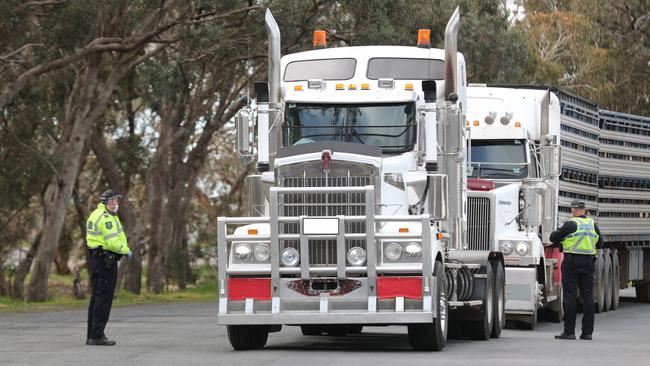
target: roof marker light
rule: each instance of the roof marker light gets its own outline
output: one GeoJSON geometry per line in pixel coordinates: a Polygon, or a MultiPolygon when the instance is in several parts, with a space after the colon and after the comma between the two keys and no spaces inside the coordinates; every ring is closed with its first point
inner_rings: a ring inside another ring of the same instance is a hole
{"type": "Polygon", "coordinates": [[[418,32],[417,47],[420,48],[430,48],[430,35],[431,31],[428,29],[419,29],[418,32]]]}
{"type": "Polygon", "coordinates": [[[405,90],[412,91],[414,90],[413,84],[409,83],[408,83],[406,84],[405,85],[405,90]]]}
{"type": "Polygon", "coordinates": [[[369,89],[369,84],[365,83],[364,83],[362,84],[361,85],[361,89],[364,90],[369,90],[370,88],[369,89]]]}
{"type": "Polygon", "coordinates": [[[313,45],[314,49],[322,49],[327,48],[326,33],[326,31],[322,30],[315,30],[313,34],[313,45]]]}
{"type": "Polygon", "coordinates": [[[348,86],[348,90],[355,90],[357,89],[356,84],[349,84],[348,86]]]}
{"type": "Polygon", "coordinates": [[[337,83],[336,86],[336,90],[344,90],[344,84],[340,83],[337,83]]]}

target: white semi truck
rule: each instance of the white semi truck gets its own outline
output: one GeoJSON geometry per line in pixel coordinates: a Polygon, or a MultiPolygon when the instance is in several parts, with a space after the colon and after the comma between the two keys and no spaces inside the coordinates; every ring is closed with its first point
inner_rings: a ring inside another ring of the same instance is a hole
{"type": "MultiPolygon", "coordinates": [[[[640,301],[650,301],[648,281],[650,277],[650,259],[647,254],[650,243],[650,173],[650,118],[601,110],[594,103],[556,88],[541,86],[501,86],[469,85],[468,90],[468,110],[466,123],[471,127],[471,158],[473,171],[470,176],[490,181],[497,188],[518,186],[520,197],[518,223],[519,232],[513,236],[494,227],[487,227],[471,215],[473,208],[472,201],[482,193],[470,193],[470,232],[485,230],[483,235],[494,235],[506,261],[507,296],[506,309],[507,317],[534,325],[537,311],[546,307],[555,322],[561,319],[561,276],[559,268],[563,256],[556,249],[541,246],[550,244],[549,234],[558,225],[569,219],[569,203],[576,198],[585,201],[591,215],[599,225],[606,247],[598,251],[594,294],[597,312],[614,309],[618,306],[619,290],[634,285],[640,301]],[[545,178],[547,169],[540,158],[539,152],[559,144],[562,150],[561,179],[545,178]],[[519,256],[516,239],[524,234],[533,238],[532,251],[519,256]]],[[[503,213],[497,210],[494,214],[498,216],[503,213]]]]}
{"type": "MultiPolygon", "coordinates": [[[[218,218],[219,324],[227,326],[230,343],[236,349],[263,348],[269,333],[280,330],[283,325],[300,325],[304,335],[359,333],[364,325],[407,325],[411,347],[418,350],[440,350],[445,346],[450,323],[475,340],[499,336],[505,323],[505,279],[503,255],[497,250],[468,250],[467,157],[468,128],[465,124],[466,92],[465,61],[455,48],[460,16],[457,9],[447,24],[444,50],[430,48],[428,30],[419,31],[418,47],[381,46],[326,48],[322,31],[315,32],[315,50],[280,56],[280,31],[270,12],[265,14],[269,38],[269,82],[256,84],[256,106],[244,110],[237,116],[238,152],[244,157],[256,160],[259,173],[249,176],[250,216],[218,218]]],[[[493,247],[486,236],[484,246],[493,247]]]]}
{"type": "Polygon", "coordinates": [[[466,123],[471,129],[470,176],[481,182],[469,195],[469,225],[470,235],[469,248],[476,250],[499,250],[504,254],[506,266],[506,317],[519,325],[533,329],[537,322],[539,311],[543,309],[550,315],[551,320],[558,322],[562,320],[562,294],[560,269],[561,257],[559,250],[545,247],[550,244],[549,235],[557,226],[557,214],[560,167],[560,102],[556,95],[547,90],[489,87],[471,83],[468,89],[468,110],[466,123]],[[510,198],[504,202],[498,200],[495,194],[501,191],[510,191],[510,198]],[[546,164],[544,156],[552,157],[554,164],[546,164]],[[500,219],[510,224],[505,228],[499,224],[500,219]],[[479,246],[486,242],[491,243],[493,247],[479,246]],[[491,239],[485,242],[484,236],[491,239]]]}

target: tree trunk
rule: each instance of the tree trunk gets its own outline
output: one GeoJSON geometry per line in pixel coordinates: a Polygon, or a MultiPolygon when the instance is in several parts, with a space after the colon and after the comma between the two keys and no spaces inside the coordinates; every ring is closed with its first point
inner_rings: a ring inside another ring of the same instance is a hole
{"type": "Polygon", "coordinates": [[[0,264],[0,296],[6,296],[8,291],[7,290],[6,282],[4,274],[5,270],[1,263],[0,264]]]}
{"type": "MultiPolygon", "coordinates": [[[[70,136],[63,136],[56,150],[62,151],[63,161],[61,168],[52,178],[48,184],[43,198],[44,210],[44,221],[41,239],[35,261],[27,297],[28,301],[44,301],[47,297],[47,285],[52,262],[59,242],[69,201],[83,161],[86,157],[82,155],[92,131],[92,126],[95,120],[90,118],[93,109],[104,107],[96,104],[97,75],[100,58],[95,58],[86,63],[83,73],[78,74],[78,80],[75,81],[75,86],[80,86],[77,102],[73,105],[78,108],[73,108],[73,117],[69,117],[73,122],[70,136]]],[[[69,98],[76,98],[77,91],[73,89],[69,98]]]]}
{"type": "Polygon", "coordinates": [[[33,259],[36,255],[38,247],[40,241],[41,233],[39,233],[32,244],[24,260],[17,267],[15,272],[14,281],[11,292],[11,298],[23,300],[24,294],[24,282],[27,275],[32,265],[33,259]]]}

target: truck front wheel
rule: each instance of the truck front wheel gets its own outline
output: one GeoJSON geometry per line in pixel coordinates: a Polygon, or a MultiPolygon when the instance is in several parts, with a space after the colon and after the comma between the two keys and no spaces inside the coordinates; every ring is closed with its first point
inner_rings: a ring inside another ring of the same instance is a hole
{"type": "Polygon", "coordinates": [[[424,323],[408,324],[408,330],[409,342],[413,349],[419,351],[439,351],[443,349],[447,342],[448,318],[448,302],[447,297],[444,271],[440,262],[435,263],[434,275],[437,279],[436,294],[434,294],[434,301],[436,301],[436,312],[433,321],[429,323],[424,323]]]}
{"type": "Polygon", "coordinates": [[[491,336],[493,338],[499,338],[503,328],[505,327],[506,318],[505,311],[505,273],[503,265],[501,262],[494,262],[494,307],[493,326],[491,336]]]}
{"type": "Polygon", "coordinates": [[[228,338],[234,350],[250,350],[263,348],[267,341],[269,332],[267,325],[228,325],[227,330],[228,338]]]}

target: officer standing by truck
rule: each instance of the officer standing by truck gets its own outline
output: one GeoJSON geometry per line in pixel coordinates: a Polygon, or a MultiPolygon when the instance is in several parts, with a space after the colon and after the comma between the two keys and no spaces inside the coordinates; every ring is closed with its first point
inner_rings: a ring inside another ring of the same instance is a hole
{"type": "Polygon", "coordinates": [[[602,248],[603,243],[599,228],[592,219],[586,216],[587,209],[583,201],[575,200],[571,202],[572,218],[551,234],[549,239],[564,252],[564,259],[561,266],[562,274],[564,317],[564,330],[560,335],[556,335],[554,339],[576,339],[575,334],[577,288],[579,288],[583,304],[582,332],[580,339],[591,340],[594,326],[594,301],[593,296],[596,254],[598,249],[602,248]]]}
{"type": "Polygon", "coordinates": [[[92,345],[111,346],[115,345],[115,341],[109,339],[104,335],[104,330],[109,318],[113,298],[117,281],[117,262],[125,255],[130,258],[132,254],[128,246],[127,240],[123,227],[117,214],[121,195],[113,190],[107,190],[100,195],[101,201],[88,218],[86,225],[86,238],[91,260],[91,281],[92,291],[88,313],[87,336],[86,345],[92,345]]]}

